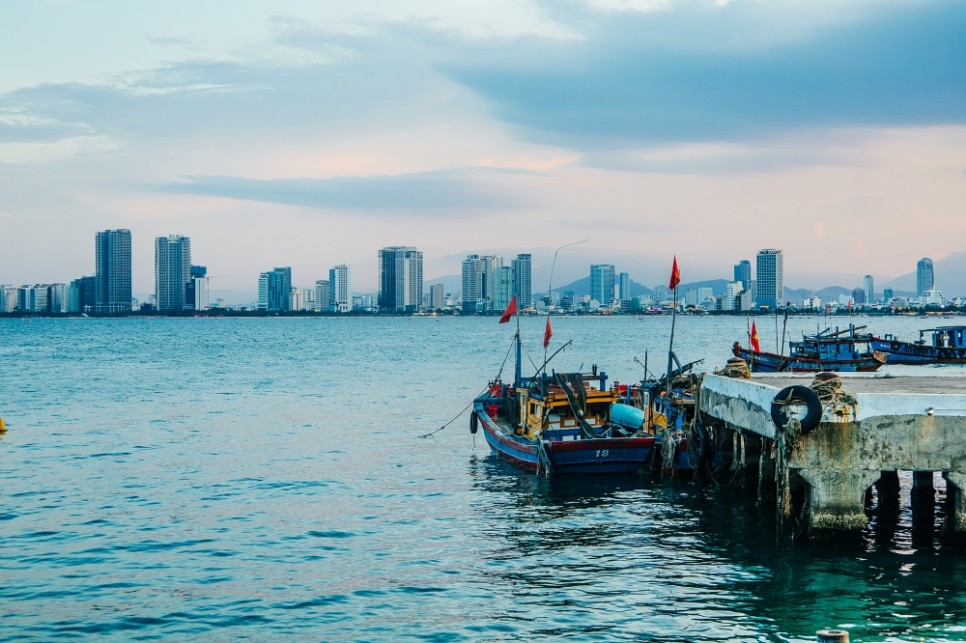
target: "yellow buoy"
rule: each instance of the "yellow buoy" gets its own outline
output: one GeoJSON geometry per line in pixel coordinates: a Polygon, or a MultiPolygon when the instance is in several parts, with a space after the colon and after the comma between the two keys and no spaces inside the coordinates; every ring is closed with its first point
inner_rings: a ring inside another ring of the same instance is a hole
{"type": "Polygon", "coordinates": [[[2,419],[2,417],[0,417],[0,433],[2,433],[6,431],[6,428],[4,423],[2,419]]]}

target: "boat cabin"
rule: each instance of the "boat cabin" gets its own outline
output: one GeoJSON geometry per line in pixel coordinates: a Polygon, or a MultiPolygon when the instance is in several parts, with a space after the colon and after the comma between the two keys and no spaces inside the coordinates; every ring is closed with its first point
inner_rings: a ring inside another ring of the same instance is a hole
{"type": "Polygon", "coordinates": [[[607,423],[611,406],[619,400],[618,390],[602,390],[591,386],[588,380],[600,378],[595,375],[567,374],[563,381],[517,390],[517,398],[520,421],[517,432],[532,439],[541,433],[544,439],[576,439],[585,431],[595,432],[602,430],[607,423]]]}
{"type": "Polygon", "coordinates": [[[945,326],[920,331],[920,343],[924,343],[923,337],[927,333],[931,333],[931,345],[938,348],[966,348],[966,326],[945,326]]]}

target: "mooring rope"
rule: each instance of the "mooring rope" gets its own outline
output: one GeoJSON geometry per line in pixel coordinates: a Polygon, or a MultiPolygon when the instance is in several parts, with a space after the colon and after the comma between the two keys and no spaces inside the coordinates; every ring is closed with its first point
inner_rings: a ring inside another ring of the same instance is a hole
{"type": "MultiPolygon", "coordinates": [[[[417,437],[424,438],[431,437],[449,426],[465,413],[467,409],[471,408],[476,399],[479,397],[489,389],[490,385],[488,384],[483,390],[472,398],[468,405],[461,410],[457,415],[437,429],[429,433],[417,437]]],[[[499,381],[501,378],[503,370],[513,349],[513,345],[512,341],[510,347],[507,352],[496,377],[493,381],[499,381]]]]}

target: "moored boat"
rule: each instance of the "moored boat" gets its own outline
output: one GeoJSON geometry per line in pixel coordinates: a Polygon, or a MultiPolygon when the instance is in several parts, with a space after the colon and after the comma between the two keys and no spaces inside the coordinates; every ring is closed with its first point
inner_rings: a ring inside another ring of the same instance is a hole
{"type": "MultiPolygon", "coordinates": [[[[627,404],[620,388],[607,386],[607,375],[595,367],[588,373],[541,373],[531,378],[522,377],[518,370],[513,385],[492,381],[486,391],[474,400],[470,426],[472,433],[481,428],[488,445],[495,454],[525,469],[550,474],[620,474],[641,471],[655,446],[655,436],[646,430],[646,410],[627,404]]],[[[519,332],[514,340],[519,354],[519,332]]]]}
{"type": "Polygon", "coordinates": [[[885,334],[871,339],[872,348],[886,355],[890,364],[910,364],[914,365],[939,364],[966,364],[966,326],[942,326],[934,328],[921,330],[919,340],[914,342],[902,341],[892,334],[885,334]]]}
{"type": "Polygon", "coordinates": [[[847,329],[833,330],[829,328],[812,335],[804,335],[802,341],[789,342],[789,354],[785,355],[747,348],[736,341],[733,346],[733,354],[747,362],[752,372],[813,372],[830,371],[853,372],[870,372],[875,371],[885,364],[888,358],[884,353],[872,349],[870,345],[872,338],[871,334],[856,332],[864,328],[851,325],[847,329]]]}

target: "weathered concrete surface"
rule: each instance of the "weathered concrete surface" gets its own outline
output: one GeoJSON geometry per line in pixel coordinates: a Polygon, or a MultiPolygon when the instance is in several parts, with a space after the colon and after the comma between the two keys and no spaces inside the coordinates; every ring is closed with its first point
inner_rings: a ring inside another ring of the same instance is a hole
{"type": "MultiPolygon", "coordinates": [[[[876,482],[883,470],[939,471],[958,489],[954,527],[966,532],[966,413],[966,378],[925,376],[882,377],[841,374],[842,390],[848,397],[837,405],[824,404],[821,424],[796,441],[788,456],[788,466],[809,483],[812,528],[847,530],[861,529],[866,523],[864,505],[866,489],[876,482]]],[[[771,401],[782,388],[796,384],[808,386],[812,381],[812,375],[756,377],[751,380],[705,375],[700,392],[700,410],[704,416],[735,430],[755,433],[774,440],[778,432],[771,418],[771,401]]]]}

